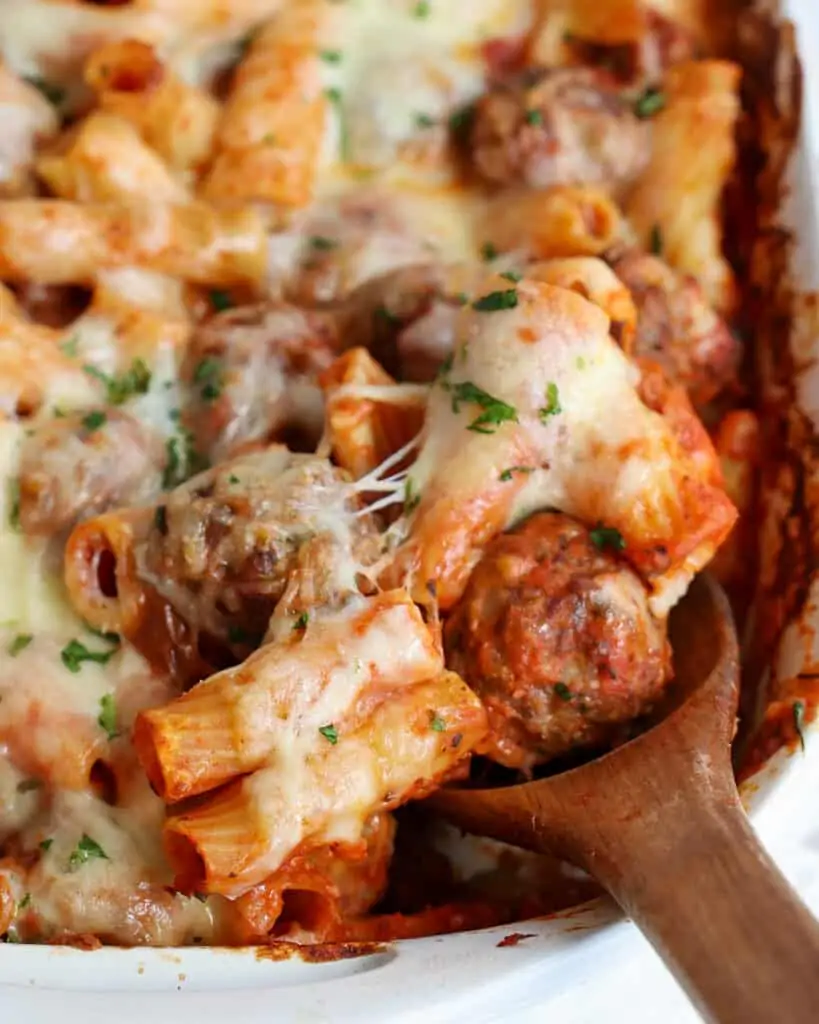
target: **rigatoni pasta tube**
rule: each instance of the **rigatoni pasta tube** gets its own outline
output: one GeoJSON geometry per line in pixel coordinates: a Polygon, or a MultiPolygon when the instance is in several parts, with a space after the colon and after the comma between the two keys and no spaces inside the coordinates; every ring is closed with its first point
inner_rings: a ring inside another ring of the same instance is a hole
{"type": "Polygon", "coordinates": [[[626,202],[626,213],[646,248],[660,248],[664,260],[677,269],[696,276],[711,304],[723,313],[730,310],[736,297],[732,271],[722,252],[721,195],[736,158],[735,125],[740,110],[739,93],[741,67],[728,61],[690,61],[670,68],[664,82],[666,105],[653,119],[653,143],[649,165],[626,202]]]}
{"type": "Polygon", "coordinates": [[[232,89],[224,108],[218,131],[216,157],[202,187],[202,195],[211,200],[262,200],[290,206],[302,206],[310,200],[322,148],[330,105],[322,83],[321,39],[326,31],[325,22],[333,16],[332,5],[322,0],[291,0],[278,17],[271,20],[252,42],[248,52],[236,72],[232,89]]]}
{"type": "Polygon", "coordinates": [[[622,218],[616,205],[603,190],[589,186],[558,186],[543,191],[527,190],[506,191],[491,203],[485,222],[484,232],[488,241],[501,251],[523,251],[538,259],[599,255],[621,238],[622,218]]]}
{"type": "Polygon", "coordinates": [[[211,96],[185,82],[160,60],[153,48],[144,42],[129,39],[108,44],[94,51],[85,64],[85,80],[95,92],[101,109],[130,122],[146,142],[175,170],[186,170],[203,165],[211,156],[220,106],[211,96]]]}
{"type": "Polygon", "coordinates": [[[276,871],[293,851],[333,841],[354,841],[360,837],[364,822],[374,813],[428,794],[486,734],[486,714],[480,701],[457,675],[446,671],[434,679],[397,693],[378,707],[367,722],[349,735],[339,728],[336,743],[320,735],[285,764],[269,766],[230,786],[189,812],[169,817],[165,830],[166,849],[180,888],[239,896],[276,871]]]}
{"type": "Polygon", "coordinates": [[[170,172],[159,156],[142,140],[136,130],[126,120],[104,112],[95,112],[83,121],[69,138],[62,140],[59,148],[42,154],[35,163],[37,173],[57,197],[84,202],[146,199],[156,203],[185,202],[188,197],[187,190],[170,172]]]}
{"type": "Polygon", "coordinates": [[[338,357],[320,377],[320,384],[326,395],[325,434],[335,462],[358,479],[364,476],[409,442],[421,429],[426,401],[425,389],[400,388],[393,379],[364,348],[354,348],[338,357]],[[396,396],[391,402],[391,393],[396,396]]]}
{"type": "Polygon", "coordinates": [[[154,790],[170,802],[211,790],[241,773],[253,771],[273,757],[282,756],[306,735],[313,738],[326,723],[357,722],[387,691],[428,679],[444,666],[438,643],[405,591],[393,591],[353,603],[348,608],[294,631],[286,641],[263,646],[238,666],[212,676],[172,703],[140,714],[135,725],[134,742],[154,790]]]}
{"type": "Polygon", "coordinates": [[[0,202],[0,277],[12,281],[32,281],[42,284],[92,284],[99,270],[127,266],[145,267],[199,284],[224,286],[261,279],[266,267],[266,241],[262,217],[250,207],[218,209],[203,203],[168,204],[149,201],[107,204],[80,204],[64,200],[30,199],[0,202]]]}
{"type": "Polygon", "coordinates": [[[120,633],[129,637],[137,629],[144,612],[145,594],[144,587],[138,578],[134,555],[134,545],[151,527],[152,509],[135,509],[108,513],[87,520],[74,528],[66,545],[64,568],[64,578],[72,605],[85,621],[98,630],[120,633]]]}

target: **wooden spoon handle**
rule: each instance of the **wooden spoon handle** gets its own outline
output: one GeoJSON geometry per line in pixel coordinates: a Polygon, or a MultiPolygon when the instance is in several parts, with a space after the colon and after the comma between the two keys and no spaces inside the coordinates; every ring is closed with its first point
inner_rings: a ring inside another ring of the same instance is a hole
{"type": "Polygon", "coordinates": [[[699,807],[670,805],[641,819],[644,829],[653,833],[656,841],[640,841],[631,829],[605,836],[604,856],[586,855],[587,868],[612,894],[649,939],[708,1021],[730,1024],[815,1024],[819,1019],[819,926],[759,843],[737,799],[727,803],[702,803],[699,807]],[[669,843],[658,844],[655,836],[665,832],[669,843]]]}

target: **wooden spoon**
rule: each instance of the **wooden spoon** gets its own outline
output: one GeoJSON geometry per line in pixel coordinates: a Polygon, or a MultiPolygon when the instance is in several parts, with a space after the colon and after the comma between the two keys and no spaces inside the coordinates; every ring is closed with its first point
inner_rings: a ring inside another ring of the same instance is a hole
{"type": "Polygon", "coordinates": [[[738,693],[738,656],[736,636],[728,603],[717,583],[701,576],[671,617],[676,679],[687,698],[650,730],[608,754],[574,770],[523,785],[486,790],[446,789],[431,797],[431,806],[465,830],[558,856],[586,870],[604,886],[649,939],[705,1018],[723,1024],[817,1024],[819,1020],[819,926],[759,843],[741,807],[730,763],[738,693]]]}

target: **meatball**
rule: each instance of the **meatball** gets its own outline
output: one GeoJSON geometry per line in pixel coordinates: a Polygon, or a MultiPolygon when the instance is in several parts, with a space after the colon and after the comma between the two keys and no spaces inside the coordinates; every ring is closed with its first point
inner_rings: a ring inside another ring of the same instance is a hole
{"type": "Polygon", "coordinates": [[[434,379],[441,365],[451,353],[454,341],[456,320],[469,286],[474,284],[475,272],[470,268],[428,263],[395,270],[368,281],[351,294],[342,315],[342,334],[346,341],[366,347],[390,374],[400,380],[425,383],[434,379]]]}
{"type": "Polygon", "coordinates": [[[600,184],[619,191],[633,182],[646,167],[650,153],[650,126],[635,113],[632,102],[623,97],[609,73],[591,68],[568,68],[528,72],[492,89],[477,102],[470,138],[472,159],[479,174],[490,183],[501,185],[521,184],[540,189],[558,185],[600,184]]]}
{"type": "Polygon", "coordinates": [[[21,527],[27,535],[52,536],[69,529],[80,519],[115,505],[134,504],[151,497],[161,489],[165,449],[161,438],[145,424],[122,411],[111,409],[74,413],[51,420],[25,438],[21,451],[19,509],[21,527]]]}
{"type": "Polygon", "coordinates": [[[634,249],[612,261],[613,270],[629,289],[638,311],[637,325],[633,356],[650,359],[660,365],[672,381],[684,386],[696,407],[712,400],[735,376],[740,354],[739,343],[725,322],[710,306],[695,278],[675,271],[659,258],[634,249]]]}
{"type": "Polygon", "coordinates": [[[655,620],[649,611],[647,590],[637,575],[608,548],[617,537],[604,529],[590,530],[564,514],[548,512],[534,515],[523,526],[494,540],[471,576],[467,590],[445,626],[447,665],[460,674],[482,699],[489,715],[490,735],[482,752],[504,766],[526,770],[573,749],[616,740],[623,724],[648,711],[662,692],[670,674],[670,651],[664,623],[655,620]]]}
{"type": "Polygon", "coordinates": [[[374,527],[369,517],[357,515],[358,500],[344,472],[318,456],[294,454],[281,445],[225,462],[197,476],[167,494],[164,503],[157,508],[148,535],[134,550],[139,577],[159,590],[192,629],[223,641],[239,636],[238,647],[251,638],[257,641],[264,633],[272,613],[298,567],[305,548],[323,552],[309,579],[318,603],[330,603],[346,585],[353,591],[358,560],[367,560],[374,543],[374,527]]]}
{"type": "Polygon", "coordinates": [[[319,438],[323,422],[323,399],[317,382],[319,374],[333,362],[336,337],[333,318],[285,304],[270,302],[228,310],[209,319],[194,335],[182,370],[187,386],[185,422],[192,432],[197,451],[216,462],[232,454],[243,444],[274,439],[287,430],[302,432],[310,443],[319,438]]]}

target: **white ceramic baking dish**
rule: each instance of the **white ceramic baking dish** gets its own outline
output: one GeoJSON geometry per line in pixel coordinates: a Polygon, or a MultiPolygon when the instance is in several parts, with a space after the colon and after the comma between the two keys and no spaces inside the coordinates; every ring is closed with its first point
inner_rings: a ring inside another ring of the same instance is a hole
{"type": "MultiPolygon", "coordinates": [[[[56,947],[7,945],[0,948],[0,1024],[52,1024],[57,1020],[90,1024],[159,1024],[187,1020],[203,1024],[285,1021],[436,1021],[551,1020],[564,1024],[608,1020],[675,1024],[698,1019],[640,935],[609,901],[600,900],[546,920],[527,921],[521,925],[396,943],[370,955],[321,963],[261,956],[254,950],[185,949],[165,950],[105,948],[92,952],[56,947]],[[516,945],[498,946],[501,939],[515,930],[527,936],[516,945]]],[[[743,791],[759,833],[810,906],[819,912],[819,814],[810,814],[819,780],[819,730],[808,728],[805,754],[780,750],[743,791]]],[[[789,193],[780,213],[782,223],[797,230],[790,271],[800,291],[819,289],[819,227],[812,194],[819,174],[819,65],[811,67],[810,56],[819,52],[819,6],[815,0],[771,0],[760,5],[796,22],[800,51],[805,58],[803,119],[799,142],[788,169],[789,193]]],[[[770,692],[788,694],[790,682],[801,674],[819,674],[819,579],[809,579],[806,598],[787,627],[767,673],[770,692]]],[[[789,341],[799,370],[796,375],[796,406],[819,436],[819,331],[806,330],[804,322],[789,341]]]]}

